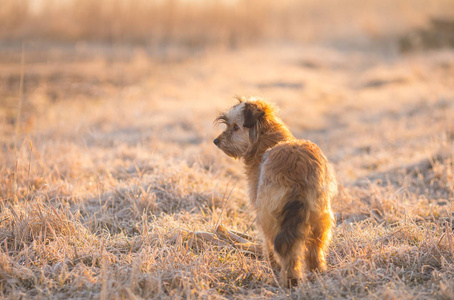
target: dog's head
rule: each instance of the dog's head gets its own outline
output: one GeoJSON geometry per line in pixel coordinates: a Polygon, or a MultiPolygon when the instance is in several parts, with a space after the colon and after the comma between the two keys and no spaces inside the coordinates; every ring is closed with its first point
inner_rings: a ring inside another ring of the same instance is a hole
{"type": "Polygon", "coordinates": [[[229,109],[229,110],[221,114],[216,118],[215,122],[219,124],[224,124],[227,128],[212,142],[228,155],[235,158],[239,158],[244,156],[258,140],[260,135],[266,127],[266,125],[270,119],[274,118],[274,109],[270,104],[258,99],[250,98],[237,98],[240,102],[229,109]]]}

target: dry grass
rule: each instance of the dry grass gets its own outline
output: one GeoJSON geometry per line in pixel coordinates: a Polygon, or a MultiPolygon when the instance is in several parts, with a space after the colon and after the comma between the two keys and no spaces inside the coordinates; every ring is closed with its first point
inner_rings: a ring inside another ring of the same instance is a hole
{"type": "MultiPolygon", "coordinates": [[[[0,295],[10,299],[29,298],[289,298],[452,299],[454,295],[454,235],[453,231],[454,171],[453,160],[454,120],[454,53],[447,49],[403,55],[381,44],[359,48],[347,48],[324,44],[248,46],[232,51],[223,49],[193,52],[194,48],[168,48],[163,54],[152,47],[141,45],[65,44],[36,42],[26,38],[24,45],[25,66],[21,93],[21,47],[4,43],[0,50],[0,295]],[[273,100],[281,108],[280,115],[297,137],[310,139],[319,145],[334,164],[342,187],[339,197],[333,205],[338,220],[328,258],[329,271],[322,274],[307,274],[303,284],[290,291],[277,286],[274,273],[264,259],[234,248],[196,239],[187,232],[213,231],[217,223],[259,239],[248,203],[241,163],[233,161],[215,148],[211,141],[218,130],[211,123],[219,111],[231,105],[234,95],[261,95],[273,100]]],[[[30,2],[14,1],[2,6],[1,22],[11,22],[1,36],[11,38],[48,36],[51,22],[44,20],[64,7],[33,16],[25,9],[30,2]],[[15,23],[10,12],[16,4],[15,23]]],[[[395,34],[392,22],[391,1],[368,1],[361,5],[352,0],[342,7],[326,11],[317,2],[285,3],[274,13],[286,16],[294,5],[302,5],[338,23],[353,6],[376,15],[374,31],[383,36],[395,34]]],[[[208,11],[229,33],[231,20],[223,13],[235,11],[234,18],[250,18],[242,7],[257,3],[241,1],[227,9],[223,3],[193,7],[193,18],[208,11]]],[[[404,9],[411,18],[401,23],[404,29],[423,21],[431,11],[442,10],[451,2],[435,1],[423,12],[418,8],[427,2],[407,1],[398,1],[396,13],[404,9]]],[[[69,38],[108,39],[119,41],[133,29],[119,24],[118,35],[105,35],[102,28],[92,31],[68,24],[69,38]]],[[[324,17],[313,23],[308,32],[329,38],[324,17]]],[[[257,36],[273,40],[281,29],[273,26],[257,36]]],[[[189,36],[182,28],[184,16],[173,19],[177,34],[189,36]]],[[[181,36],[157,30],[158,38],[182,41],[181,36]]],[[[365,26],[356,31],[347,26],[338,29],[360,38],[365,26]]],[[[162,1],[152,4],[159,7],[172,4],[183,10],[178,2],[162,1]]],[[[49,36],[60,39],[65,30],[63,26],[49,36]]],[[[204,38],[210,39],[220,33],[211,27],[204,38]]],[[[262,17],[273,3],[266,3],[256,16],[262,17]]],[[[147,28],[138,16],[135,27],[147,28]]],[[[109,9],[123,11],[116,6],[127,2],[118,1],[109,9]]],[[[240,34],[248,41],[253,29],[240,34]]],[[[289,37],[297,25],[289,24],[289,37]]],[[[204,27],[210,19],[193,25],[204,27]]],[[[75,23],[75,15],[65,22],[75,23]]],[[[137,39],[145,38],[139,29],[137,39]]]]}

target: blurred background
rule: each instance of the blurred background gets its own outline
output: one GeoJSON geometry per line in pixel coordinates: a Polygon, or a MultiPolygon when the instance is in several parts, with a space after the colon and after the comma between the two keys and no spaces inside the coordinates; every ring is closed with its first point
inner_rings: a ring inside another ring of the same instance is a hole
{"type": "Polygon", "coordinates": [[[174,45],[190,47],[222,46],[231,47],[258,42],[269,41],[281,42],[288,41],[313,42],[313,41],[334,42],[388,41],[400,37],[413,29],[428,26],[434,18],[449,19],[454,13],[454,3],[450,0],[436,0],[432,1],[418,0],[369,0],[365,1],[353,0],[338,1],[334,0],[284,0],[280,1],[260,0],[117,0],[61,0],[4,0],[0,9],[0,39],[12,42],[22,40],[72,42],[92,41],[110,43],[128,43],[159,47],[174,45]]]}
{"type": "MultiPolygon", "coordinates": [[[[212,136],[211,121],[213,112],[227,106],[235,94],[259,95],[273,99],[285,110],[289,103],[305,101],[308,113],[302,121],[297,113],[283,111],[301,130],[326,128],[333,124],[321,121],[331,103],[347,105],[349,101],[368,103],[366,94],[358,97],[357,87],[378,87],[374,100],[396,84],[405,82],[422,72],[420,67],[399,66],[387,71],[387,64],[434,50],[449,51],[454,45],[454,0],[280,0],[62,0],[3,0],[0,9],[0,122],[5,143],[13,136],[63,129],[62,120],[72,120],[81,128],[105,131],[128,119],[130,128],[156,127],[156,124],[133,124],[150,117],[162,112],[178,121],[188,110],[194,115],[186,116],[188,125],[206,119],[189,139],[197,140],[201,130],[212,136]],[[115,105],[121,109],[106,108],[115,105]],[[339,81],[341,77],[351,82],[339,81]]],[[[426,94],[412,95],[413,86],[406,86],[408,101],[424,98],[426,94]]],[[[450,72],[450,58],[443,59],[444,71],[450,72]]],[[[162,119],[159,126],[169,128],[162,119]]],[[[395,96],[388,90],[388,100],[395,96]]],[[[431,86],[437,93],[443,89],[431,86]]]]}

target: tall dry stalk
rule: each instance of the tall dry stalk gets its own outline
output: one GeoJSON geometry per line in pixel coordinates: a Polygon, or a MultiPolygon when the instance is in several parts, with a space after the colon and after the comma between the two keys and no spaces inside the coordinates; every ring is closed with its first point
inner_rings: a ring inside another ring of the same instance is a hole
{"type": "Polygon", "coordinates": [[[24,43],[22,40],[21,53],[21,69],[20,74],[19,89],[19,93],[17,111],[15,123],[15,131],[14,150],[17,156],[17,145],[20,126],[20,121],[22,106],[24,90],[24,76],[25,56],[24,47],[24,43]]]}

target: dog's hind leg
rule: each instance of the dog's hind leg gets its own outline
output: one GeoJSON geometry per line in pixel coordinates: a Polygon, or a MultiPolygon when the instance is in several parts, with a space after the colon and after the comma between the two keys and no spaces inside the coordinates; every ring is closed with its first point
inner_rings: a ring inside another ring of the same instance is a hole
{"type": "Polygon", "coordinates": [[[302,241],[299,240],[294,242],[290,249],[287,252],[277,255],[281,265],[280,278],[280,284],[285,287],[293,286],[299,284],[302,279],[303,274],[302,263],[302,258],[301,256],[303,245],[302,241]]]}
{"type": "Polygon", "coordinates": [[[331,230],[333,223],[333,217],[332,212],[328,211],[320,214],[314,215],[311,216],[311,229],[310,233],[305,241],[306,248],[306,252],[305,259],[307,268],[312,271],[324,271],[326,267],[325,253],[329,242],[331,237],[331,230]]]}
{"type": "Polygon", "coordinates": [[[280,270],[280,266],[273,250],[273,241],[271,236],[265,236],[265,234],[262,235],[264,235],[263,240],[263,248],[264,254],[268,260],[272,269],[279,270],[280,270]]]}

